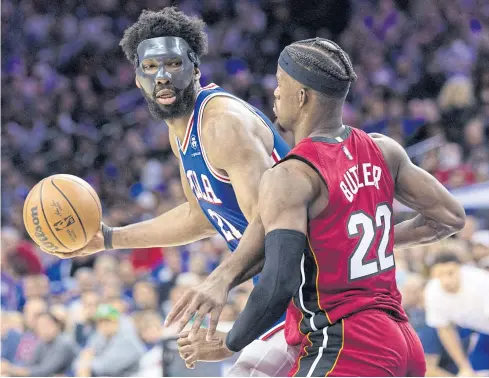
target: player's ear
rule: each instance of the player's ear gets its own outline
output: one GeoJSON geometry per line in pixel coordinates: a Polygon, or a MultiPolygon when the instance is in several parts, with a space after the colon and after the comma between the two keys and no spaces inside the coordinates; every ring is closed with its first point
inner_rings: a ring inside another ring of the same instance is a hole
{"type": "Polygon", "coordinates": [[[195,75],[194,77],[195,81],[196,81],[200,80],[201,76],[201,72],[199,68],[195,67],[194,70],[194,75],[195,75]]]}
{"type": "Polygon", "coordinates": [[[299,94],[299,107],[302,107],[307,103],[309,94],[307,90],[305,88],[301,88],[299,94]]]}
{"type": "Polygon", "coordinates": [[[135,82],[137,87],[140,88],[141,88],[141,86],[139,82],[137,77],[135,77],[135,82]]]}

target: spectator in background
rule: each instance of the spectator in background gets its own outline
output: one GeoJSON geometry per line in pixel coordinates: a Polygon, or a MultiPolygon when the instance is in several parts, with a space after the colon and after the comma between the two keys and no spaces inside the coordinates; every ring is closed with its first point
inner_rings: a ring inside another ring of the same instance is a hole
{"type": "Polygon", "coordinates": [[[22,318],[21,314],[12,312],[2,312],[1,329],[1,355],[2,361],[13,363],[16,355],[18,346],[20,342],[21,337],[23,330],[23,326],[20,330],[15,324],[16,320],[15,321],[14,317],[19,317],[22,323],[22,318]]]}
{"type": "Polygon", "coordinates": [[[102,301],[111,301],[116,299],[120,299],[126,303],[121,306],[126,310],[123,311],[131,310],[133,306],[133,302],[131,298],[124,295],[123,289],[123,285],[122,281],[119,276],[115,273],[111,273],[106,275],[103,279],[102,284],[102,288],[101,293],[102,301]]]}
{"type": "Polygon", "coordinates": [[[105,277],[110,276],[117,275],[118,263],[117,259],[113,256],[108,254],[104,254],[97,257],[96,261],[94,265],[94,270],[97,283],[104,283],[105,277]]]}
{"type": "Polygon", "coordinates": [[[82,298],[85,293],[89,293],[93,292],[96,288],[97,283],[96,278],[94,271],[90,268],[83,267],[77,270],[75,274],[75,278],[74,287],[71,292],[71,303],[69,304],[70,318],[76,318],[77,314],[81,312],[82,304],[82,298]]]}
{"type": "Polygon", "coordinates": [[[14,276],[19,276],[40,274],[42,270],[41,262],[39,258],[36,254],[33,245],[25,240],[22,239],[19,231],[12,227],[3,227],[1,232],[2,258],[2,262],[6,266],[2,266],[2,270],[8,267],[14,276]]]}
{"type": "Polygon", "coordinates": [[[83,293],[80,299],[80,306],[75,313],[72,314],[74,321],[74,327],[75,340],[80,347],[85,347],[86,344],[90,337],[94,335],[96,329],[95,316],[99,303],[100,297],[96,291],[88,291],[83,293]]]}
{"type": "Polygon", "coordinates": [[[95,376],[131,376],[138,368],[140,359],[144,352],[144,345],[139,339],[133,324],[129,319],[122,316],[113,306],[105,304],[100,304],[95,315],[96,323],[96,332],[89,340],[86,347],[82,350],[77,361],[75,361],[75,366],[76,376],[88,377],[95,376]]]}
{"type": "Polygon", "coordinates": [[[35,332],[39,340],[39,342],[34,352],[34,357],[32,361],[25,366],[7,364],[6,366],[2,366],[2,372],[10,376],[28,377],[29,376],[39,377],[44,376],[51,376],[60,374],[65,375],[76,355],[77,349],[73,341],[67,336],[62,334],[65,325],[51,312],[43,312],[37,315],[35,322],[35,332]]]}
{"type": "Polygon", "coordinates": [[[481,269],[466,265],[461,265],[459,258],[453,253],[446,252],[436,256],[431,265],[430,272],[432,278],[426,287],[425,296],[426,321],[429,326],[436,328],[442,344],[459,369],[459,375],[466,376],[474,375],[473,367],[462,345],[456,326],[466,328],[485,336],[489,334],[489,297],[486,293],[489,286],[489,273],[481,269]]]}
{"type": "Polygon", "coordinates": [[[489,257],[489,230],[477,230],[473,235],[471,239],[472,245],[472,253],[476,261],[479,262],[489,257]]]}
{"type": "MultiPolygon", "coordinates": [[[[452,358],[448,354],[439,339],[436,329],[427,325],[425,319],[426,318],[423,292],[425,287],[426,281],[421,275],[411,273],[400,288],[402,296],[402,304],[409,318],[409,321],[415,330],[419,337],[424,349],[427,367],[426,376],[452,376],[458,374],[458,369],[452,358]]],[[[464,352],[468,351],[470,339],[469,340],[470,333],[460,330],[457,326],[457,331],[461,338],[462,348],[464,352]]]]}
{"type": "Polygon", "coordinates": [[[151,282],[145,281],[140,281],[135,284],[133,294],[134,292],[134,301],[136,310],[144,310],[142,311],[151,310],[161,314],[162,312],[161,306],[158,294],[155,287],[151,282]]]}
{"type": "Polygon", "coordinates": [[[33,298],[39,298],[47,300],[49,299],[50,289],[49,280],[45,275],[41,274],[31,275],[26,276],[23,280],[23,294],[25,301],[33,298]]]}
{"type": "Polygon", "coordinates": [[[162,342],[163,328],[162,326],[163,320],[157,311],[143,311],[134,314],[134,321],[137,329],[138,335],[145,347],[145,351],[139,362],[139,367],[133,376],[138,377],[164,377],[165,375],[163,369],[163,351],[162,342]]]}
{"type": "Polygon", "coordinates": [[[39,298],[32,298],[27,301],[23,309],[24,313],[25,332],[22,334],[14,361],[15,365],[23,366],[32,363],[34,356],[34,352],[39,341],[34,331],[35,330],[36,320],[39,314],[46,312],[48,308],[47,302],[43,299],[39,298]]]}
{"type": "Polygon", "coordinates": [[[124,296],[131,298],[133,297],[133,287],[137,279],[136,273],[134,267],[128,259],[125,259],[120,262],[119,267],[119,276],[122,282],[124,296]]]}

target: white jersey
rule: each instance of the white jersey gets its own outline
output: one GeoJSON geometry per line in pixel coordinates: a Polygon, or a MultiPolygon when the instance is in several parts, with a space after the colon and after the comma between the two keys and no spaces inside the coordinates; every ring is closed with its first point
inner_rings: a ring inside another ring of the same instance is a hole
{"type": "Polygon", "coordinates": [[[426,320],[427,324],[432,327],[438,328],[454,324],[463,328],[467,328],[485,334],[489,334],[489,272],[482,269],[470,266],[462,266],[460,271],[461,277],[461,289],[456,293],[450,293],[443,290],[438,279],[433,279],[427,284],[425,294],[426,320]]]}

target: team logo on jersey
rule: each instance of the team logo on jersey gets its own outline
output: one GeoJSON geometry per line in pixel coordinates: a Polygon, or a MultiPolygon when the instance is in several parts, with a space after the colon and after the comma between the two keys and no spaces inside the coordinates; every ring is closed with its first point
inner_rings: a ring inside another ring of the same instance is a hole
{"type": "Polygon", "coordinates": [[[196,139],[195,135],[192,135],[190,139],[190,146],[197,152],[192,153],[191,156],[191,157],[195,157],[201,155],[201,152],[199,151],[197,139],[196,139]]]}
{"type": "Polygon", "coordinates": [[[349,151],[346,146],[343,145],[342,148],[343,151],[349,160],[353,160],[353,157],[349,151]]]}
{"type": "Polygon", "coordinates": [[[197,141],[195,135],[192,135],[191,138],[191,146],[194,150],[197,149],[197,141]]]}

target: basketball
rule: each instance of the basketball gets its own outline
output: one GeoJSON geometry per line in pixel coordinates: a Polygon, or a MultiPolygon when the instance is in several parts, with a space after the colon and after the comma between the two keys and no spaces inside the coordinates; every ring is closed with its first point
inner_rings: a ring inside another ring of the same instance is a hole
{"type": "Polygon", "coordinates": [[[71,252],[85,247],[99,230],[102,216],[100,199],[94,189],[85,181],[75,176],[63,174],[57,174],[44,179],[32,188],[25,201],[23,211],[24,224],[31,238],[43,249],[54,252],[71,252]]]}

